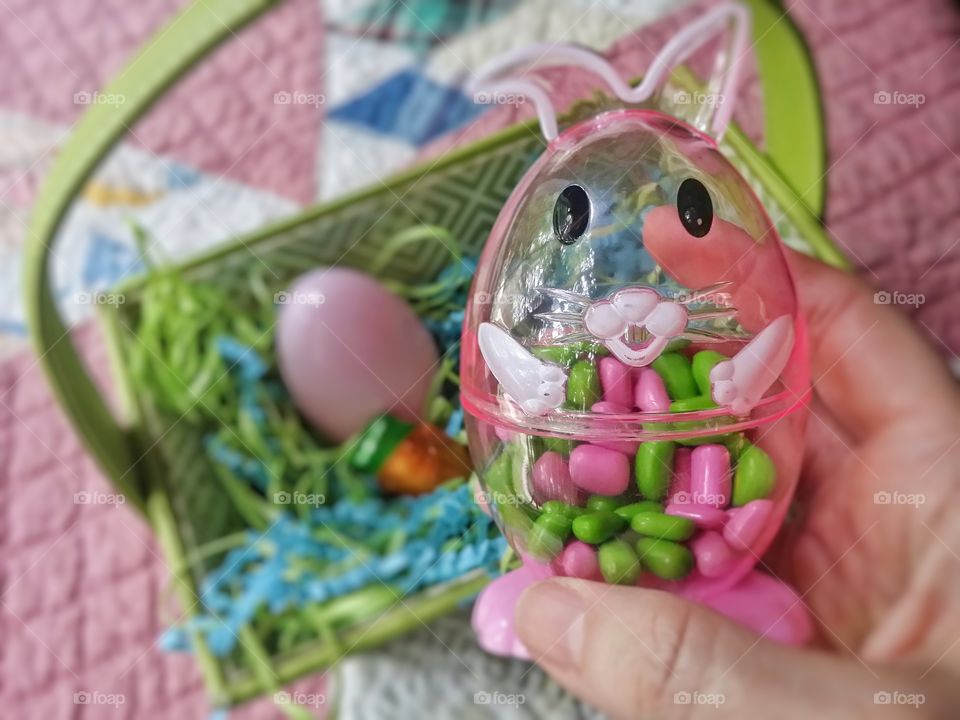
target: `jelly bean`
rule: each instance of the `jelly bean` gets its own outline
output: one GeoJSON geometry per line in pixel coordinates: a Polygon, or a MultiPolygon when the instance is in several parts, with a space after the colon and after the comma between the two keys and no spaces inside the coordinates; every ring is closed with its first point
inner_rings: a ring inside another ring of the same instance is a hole
{"type": "Polygon", "coordinates": [[[532,482],[531,493],[535,504],[541,504],[551,500],[558,500],[573,505],[582,504],[583,494],[576,486],[572,480],[570,466],[566,458],[555,452],[549,451],[542,454],[534,463],[531,475],[532,482]]]}
{"type": "Polygon", "coordinates": [[[715,365],[729,358],[717,351],[705,350],[696,353],[693,358],[692,363],[692,372],[700,394],[706,396],[711,396],[711,392],[712,388],[710,378],[710,372],[715,365]]]}
{"type": "Polygon", "coordinates": [[[642,568],[634,549],[626,542],[621,540],[613,540],[600,546],[598,553],[599,566],[603,577],[608,583],[626,585],[631,585],[635,583],[641,574],[642,568]]]}
{"type": "Polygon", "coordinates": [[[613,403],[622,406],[631,407],[633,400],[632,374],[630,368],[614,358],[610,357],[599,360],[599,375],[604,401],[613,403]]]}
{"type": "Polygon", "coordinates": [[[561,552],[564,542],[571,530],[571,523],[570,519],[558,514],[543,513],[536,519],[527,536],[527,551],[537,559],[551,559],[561,552]]]}
{"type": "MultiPolygon", "coordinates": [[[[613,440],[609,441],[599,441],[594,444],[632,456],[636,451],[639,446],[639,441],[620,441],[613,440]]],[[[591,408],[591,412],[602,414],[627,414],[632,413],[632,409],[628,407],[623,406],[610,402],[602,401],[594,404],[591,408]]]]}
{"type": "Polygon", "coordinates": [[[625,528],[628,523],[622,518],[611,511],[591,511],[581,515],[573,520],[572,525],[573,534],[581,541],[594,545],[602,543],[625,528]]]}
{"type": "Polygon", "coordinates": [[[631,414],[632,408],[608,401],[602,401],[594,404],[591,408],[591,412],[602,414],[631,414]]]}
{"type": "Polygon", "coordinates": [[[576,359],[577,354],[571,351],[571,347],[564,345],[556,346],[543,346],[531,348],[532,354],[544,361],[561,365],[568,365],[576,359]]]}
{"type": "Polygon", "coordinates": [[[554,569],[559,575],[590,580],[598,580],[602,577],[596,550],[588,544],[578,541],[571,541],[563,550],[554,562],[554,569]]]}
{"type": "Polygon", "coordinates": [[[511,443],[516,436],[515,433],[505,428],[498,426],[494,426],[494,432],[498,439],[505,443],[511,443]]]}
{"type": "Polygon", "coordinates": [[[728,520],[723,532],[724,539],[734,550],[745,551],[752,547],[766,525],[774,506],[773,500],[759,499],[750,502],[741,507],[728,511],[728,520]]]}
{"type": "Polygon", "coordinates": [[[673,469],[668,498],[671,499],[679,493],[689,494],[690,490],[691,468],[691,449],[681,447],[676,449],[673,464],[673,469]]]}
{"type": "Polygon", "coordinates": [[[601,390],[599,377],[595,365],[588,361],[583,360],[575,362],[569,373],[567,383],[567,400],[569,407],[581,411],[585,411],[601,399],[601,390]]]}
{"type": "Polygon", "coordinates": [[[638,371],[634,394],[634,405],[643,412],[668,412],[670,404],[670,399],[662,378],[656,371],[650,368],[642,368],[638,371]]]}
{"type": "Polygon", "coordinates": [[[589,497],[586,503],[586,508],[589,510],[601,510],[613,512],[623,503],[612,497],[601,495],[594,495],[589,497]]]}
{"type": "Polygon", "coordinates": [[[657,512],[642,512],[635,515],[631,520],[631,528],[639,534],[674,541],[681,541],[689,539],[696,529],[693,521],[682,517],[668,515],[657,512]]]}
{"type": "Polygon", "coordinates": [[[571,520],[578,516],[584,512],[582,508],[557,500],[551,500],[544,503],[541,508],[544,513],[563,515],[571,520]]]}
{"type": "Polygon", "coordinates": [[[689,549],[683,545],[672,541],[653,538],[640,538],[635,545],[642,564],[654,574],[663,579],[672,580],[680,579],[688,575],[693,566],[693,556],[689,549]]]}
{"type": "Polygon", "coordinates": [[[712,409],[718,407],[714,401],[708,396],[698,395],[674,401],[670,403],[669,411],[672,413],[691,412],[712,409]]]}
{"type": "Polygon", "coordinates": [[[691,495],[695,504],[704,504],[719,508],[726,507],[729,503],[731,495],[731,473],[729,452],[725,446],[712,444],[698,447],[693,450],[691,458],[691,495]]]}
{"type": "Polygon", "coordinates": [[[720,577],[731,569],[737,559],[719,532],[713,531],[706,531],[691,540],[690,544],[696,559],[697,568],[704,577],[711,578],[720,577]]]}
{"type": "Polygon", "coordinates": [[[535,347],[530,350],[535,356],[545,361],[567,366],[583,356],[593,356],[598,357],[608,355],[609,351],[602,345],[587,341],[579,342],[561,345],[535,347]]]}
{"type": "Polygon", "coordinates": [[[554,513],[542,513],[537,519],[534,524],[536,526],[541,526],[565,540],[570,532],[572,524],[572,519],[560,514],[554,513]]]}
{"type": "Polygon", "coordinates": [[[564,438],[548,437],[541,437],[539,439],[545,450],[559,453],[568,456],[574,445],[573,441],[564,438]]]}
{"type": "Polygon", "coordinates": [[[772,492],[776,478],[776,469],[771,459],[767,453],[755,445],[746,442],[743,450],[740,452],[733,481],[733,491],[732,500],[734,506],[743,506],[752,501],[765,498],[772,492]]]}
{"type": "Polygon", "coordinates": [[[580,444],[571,452],[569,465],[570,475],[574,484],[588,492],[604,495],[620,495],[628,488],[630,477],[629,459],[622,453],[595,445],[580,444]]]}
{"type": "Polygon", "coordinates": [[[644,498],[651,500],[662,500],[666,495],[670,485],[674,455],[676,446],[673,442],[665,441],[650,441],[641,444],[636,455],[635,468],[637,486],[644,498]]]}
{"type": "Polygon", "coordinates": [[[694,379],[690,359],[679,353],[662,353],[652,364],[652,367],[661,377],[672,400],[680,400],[698,395],[697,385],[694,379]]]}
{"type": "MultiPolygon", "coordinates": [[[[672,402],[670,408],[671,413],[697,412],[714,409],[718,407],[714,401],[709,396],[697,396],[672,402]]],[[[703,420],[678,421],[674,422],[674,430],[689,432],[701,431],[724,421],[724,418],[711,418],[703,420]]],[[[724,434],[716,434],[712,435],[700,434],[676,441],[683,445],[692,446],[721,443],[725,442],[730,435],[724,434]]]]}
{"type": "MultiPolygon", "coordinates": [[[[670,502],[666,507],[665,514],[689,519],[695,523],[698,527],[708,529],[716,529],[722,527],[727,518],[727,514],[723,510],[707,505],[678,502],[670,502]]],[[[685,500],[689,497],[685,495],[679,499],[685,500]]]]}
{"type": "Polygon", "coordinates": [[[648,512],[654,512],[659,513],[663,511],[662,504],[652,501],[642,501],[614,508],[613,512],[629,522],[633,517],[639,513],[648,512]]]}

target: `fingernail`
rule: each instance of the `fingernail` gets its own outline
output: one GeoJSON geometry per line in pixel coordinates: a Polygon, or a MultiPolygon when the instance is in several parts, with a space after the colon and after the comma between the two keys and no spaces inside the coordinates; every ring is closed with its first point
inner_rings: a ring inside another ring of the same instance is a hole
{"type": "Polygon", "coordinates": [[[565,581],[552,580],[539,583],[525,592],[518,605],[517,630],[533,660],[538,663],[546,664],[556,669],[570,669],[578,667],[582,652],[584,635],[583,627],[587,604],[585,598],[565,581]]]}

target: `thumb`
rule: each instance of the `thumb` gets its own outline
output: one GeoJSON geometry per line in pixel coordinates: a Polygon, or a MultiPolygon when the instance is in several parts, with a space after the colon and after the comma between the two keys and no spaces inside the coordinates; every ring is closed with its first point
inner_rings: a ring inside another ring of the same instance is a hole
{"type": "Polygon", "coordinates": [[[890,690],[891,681],[851,660],[809,650],[785,647],[759,637],[711,610],[665,592],[563,578],[545,581],[529,588],[518,604],[516,628],[531,656],[564,687],[613,718],[738,718],[749,717],[810,718],[813,711],[832,717],[849,717],[865,711],[882,717],[873,694],[890,690]]]}

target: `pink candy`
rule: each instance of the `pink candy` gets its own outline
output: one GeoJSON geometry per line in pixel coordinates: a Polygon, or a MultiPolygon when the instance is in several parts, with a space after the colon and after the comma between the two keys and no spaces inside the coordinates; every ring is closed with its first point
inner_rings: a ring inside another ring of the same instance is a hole
{"type": "Polygon", "coordinates": [[[558,575],[591,580],[602,580],[596,550],[589,545],[580,541],[572,541],[554,561],[552,566],[558,575]]]}
{"type": "Polygon", "coordinates": [[[633,393],[631,369],[614,358],[606,357],[599,360],[599,375],[604,401],[623,407],[631,408],[633,400],[633,393]]]}
{"type": "Polygon", "coordinates": [[[643,368],[639,370],[634,392],[634,404],[643,412],[668,412],[670,405],[670,400],[663,381],[659,374],[651,368],[643,368]]]}
{"type": "Polygon", "coordinates": [[[723,534],[724,539],[734,550],[745,551],[752,546],[762,532],[773,509],[773,501],[765,499],[759,499],[750,502],[740,508],[731,509],[728,513],[728,519],[723,534]]]}
{"type": "MultiPolygon", "coordinates": [[[[632,456],[631,457],[635,455],[639,446],[639,441],[599,441],[595,444],[632,456]]],[[[612,402],[602,401],[594,404],[591,408],[592,413],[607,414],[628,414],[632,412],[631,408],[619,405],[612,402]]]]}
{"type": "Polygon", "coordinates": [[[541,504],[549,500],[558,500],[571,504],[580,505],[583,501],[582,494],[573,483],[567,461],[560,453],[548,451],[542,454],[534,464],[532,471],[532,495],[535,503],[541,504]]]}
{"type": "Polygon", "coordinates": [[[720,533],[713,531],[707,531],[694,537],[690,545],[696,560],[697,569],[706,578],[718,578],[730,570],[736,559],[731,549],[724,540],[720,533]]]}
{"type": "Polygon", "coordinates": [[[690,519],[700,528],[715,529],[722,527],[727,517],[724,511],[710,505],[678,503],[669,503],[664,510],[665,514],[690,519]]]}
{"type": "Polygon", "coordinates": [[[691,493],[694,503],[709,505],[719,508],[726,507],[730,500],[731,494],[731,472],[729,451],[722,445],[712,444],[699,446],[693,450],[691,461],[691,493]]]}
{"type": "Polygon", "coordinates": [[[590,493],[612,496],[621,494],[626,491],[630,480],[630,461],[625,454],[598,445],[582,444],[574,448],[570,454],[569,471],[574,484],[590,493]]]}
{"type": "Polygon", "coordinates": [[[675,451],[674,460],[673,474],[668,497],[672,500],[679,496],[685,503],[689,504],[689,498],[691,479],[691,450],[688,448],[679,448],[675,451]]]}

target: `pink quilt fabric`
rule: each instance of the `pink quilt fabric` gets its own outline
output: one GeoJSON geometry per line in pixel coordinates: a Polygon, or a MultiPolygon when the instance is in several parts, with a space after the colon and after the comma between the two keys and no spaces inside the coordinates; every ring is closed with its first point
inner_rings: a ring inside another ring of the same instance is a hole
{"type": "MultiPolygon", "coordinates": [[[[146,525],[127,507],[76,502],[76,494],[113,492],[74,437],[47,390],[32,356],[22,355],[0,365],[0,705],[4,716],[31,718],[200,718],[209,712],[193,660],[160,652],[153,646],[166,620],[160,611],[168,572],[146,525]],[[123,705],[76,704],[75,693],[123,694],[123,705]]],[[[960,351],[960,316],[949,298],[960,277],[960,214],[955,195],[960,183],[960,48],[960,12],[950,0],[864,0],[842,4],[828,0],[787,1],[787,5],[809,40],[824,90],[829,147],[827,222],[835,237],[868,279],[889,290],[924,296],[924,303],[909,310],[946,354],[960,351]],[[923,96],[915,105],[874,103],[875,93],[923,96]]],[[[269,103],[247,103],[252,94],[274,91],[275,74],[318,83],[317,48],[324,38],[315,1],[291,0],[241,36],[256,57],[234,43],[189,78],[137,132],[142,142],[156,152],[189,159],[192,164],[304,201],[313,195],[314,133],[304,131],[317,117],[270,116],[269,103]],[[260,147],[257,139],[275,121],[287,123],[260,147]],[[235,165],[232,148],[253,146],[247,156],[235,165]]],[[[2,104],[49,121],[73,122],[79,109],[69,100],[73,93],[99,87],[183,0],[144,0],[135,4],[111,0],[9,0],[0,11],[0,60],[5,68],[21,70],[0,74],[2,104]]],[[[663,28],[624,37],[613,49],[618,62],[639,63],[663,28]]],[[[96,331],[88,325],[75,335],[91,365],[103,374],[106,363],[96,331]]],[[[270,702],[258,701],[235,712],[237,718],[278,717],[270,702]]],[[[481,134],[513,119],[498,109],[473,130],[481,134]]],[[[297,686],[304,692],[323,692],[322,681],[312,677],[297,686]]]]}

